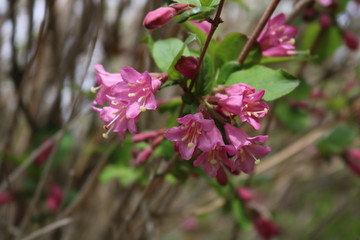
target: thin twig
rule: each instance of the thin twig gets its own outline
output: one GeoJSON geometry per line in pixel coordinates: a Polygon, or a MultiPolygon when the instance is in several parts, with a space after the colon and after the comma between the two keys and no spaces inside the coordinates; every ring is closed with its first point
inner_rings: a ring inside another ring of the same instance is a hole
{"type": "Polygon", "coordinates": [[[246,43],[242,51],[238,60],[239,63],[243,64],[246,59],[246,58],[254,45],[255,44],[258,37],[270,18],[280,1],[281,0],[272,0],[262,16],[256,27],[248,41],[246,43]]]}
{"type": "Polygon", "coordinates": [[[73,221],[71,218],[64,218],[46,226],[32,233],[26,237],[21,240],[30,240],[35,239],[51,232],[57,229],[65,226],[69,224],[73,221]]]}

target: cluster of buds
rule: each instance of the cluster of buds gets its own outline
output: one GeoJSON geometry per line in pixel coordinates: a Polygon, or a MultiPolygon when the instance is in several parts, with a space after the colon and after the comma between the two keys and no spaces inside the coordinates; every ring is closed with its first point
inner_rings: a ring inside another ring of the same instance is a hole
{"type": "Polygon", "coordinates": [[[160,130],[153,131],[135,134],[132,138],[132,141],[136,143],[137,142],[148,142],[150,145],[144,149],[142,151],[138,152],[134,148],[134,153],[135,157],[133,163],[134,166],[139,165],[145,163],[150,157],[153,152],[159,145],[163,140],[164,139],[163,134],[164,130],[160,129],[160,130]]]}
{"type": "Polygon", "coordinates": [[[262,50],[262,55],[270,57],[281,57],[292,56],[296,55],[295,46],[294,47],[295,41],[294,37],[295,37],[298,31],[296,27],[289,25],[285,25],[286,19],[285,14],[281,13],[269,20],[266,27],[262,33],[261,33],[257,39],[257,41],[260,45],[262,50]]]}
{"type": "MultiPolygon", "coordinates": [[[[267,146],[259,145],[267,140],[267,136],[249,137],[244,131],[226,122],[217,124],[222,124],[221,129],[223,133],[218,129],[213,119],[206,113],[207,119],[201,111],[195,114],[189,114],[177,120],[180,126],[168,129],[164,134],[167,139],[174,142],[176,151],[180,153],[183,159],[188,160],[195,157],[194,166],[202,166],[208,176],[222,179],[221,176],[225,174],[223,167],[227,168],[232,173],[237,174],[241,172],[250,173],[253,171],[255,163],[261,158],[267,155],[271,149],[267,146]],[[198,149],[199,154],[194,154],[198,149]]],[[[217,101],[213,108],[217,113],[230,121],[238,115],[241,121],[250,123],[256,129],[260,128],[259,118],[264,117],[268,111],[268,105],[264,102],[260,100],[264,94],[264,90],[256,92],[254,88],[245,84],[236,84],[232,86],[225,88],[225,94],[217,94],[214,96],[217,101]]]]}
{"type": "Polygon", "coordinates": [[[120,139],[123,139],[127,130],[132,133],[137,133],[136,123],[140,113],[149,110],[155,110],[157,107],[157,103],[154,94],[160,86],[167,78],[167,74],[152,74],[147,72],[141,73],[130,67],[123,67],[118,74],[107,73],[101,65],[95,65],[98,87],[92,89],[93,92],[98,92],[93,104],[97,105],[103,105],[108,104],[108,106],[99,107],[93,106],[93,109],[99,112],[101,118],[104,123],[104,129],[108,131],[102,135],[106,139],[110,131],[117,132],[120,139]]]}

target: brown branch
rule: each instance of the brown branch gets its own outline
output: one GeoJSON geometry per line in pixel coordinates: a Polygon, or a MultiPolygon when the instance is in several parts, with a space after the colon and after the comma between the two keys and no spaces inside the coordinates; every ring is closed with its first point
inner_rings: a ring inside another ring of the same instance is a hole
{"type": "Polygon", "coordinates": [[[238,60],[239,63],[243,64],[246,59],[246,58],[254,45],[255,44],[258,37],[270,18],[280,1],[281,0],[272,0],[259,21],[256,27],[248,41],[246,43],[242,51],[238,60]]]}

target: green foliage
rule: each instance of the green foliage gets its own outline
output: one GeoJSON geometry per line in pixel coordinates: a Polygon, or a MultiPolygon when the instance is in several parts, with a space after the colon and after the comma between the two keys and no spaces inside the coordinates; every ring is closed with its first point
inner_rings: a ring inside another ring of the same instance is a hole
{"type": "Polygon", "coordinates": [[[54,157],[54,167],[58,167],[63,161],[63,160],[67,158],[70,152],[73,148],[74,144],[74,140],[73,136],[69,133],[65,133],[59,144],[59,145],[54,157]]]}
{"type": "Polygon", "coordinates": [[[301,100],[308,99],[311,92],[311,87],[305,80],[301,80],[300,83],[297,88],[288,95],[288,97],[292,99],[301,100]]]}
{"type": "Polygon", "coordinates": [[[217,67],[221,66],[226,62],[237,59],[247,40],[247,36],[241,33],[230,33],[222,39],[222,41],[217,45],[215,53],[215,63],[217,67]]]}
{"type": "Polygon", "coordinates": [[[248,217],[247,216],[245,211],[239,199],[235,196],[234,196],[231,201],[231,211],[235,218],[241,230],[246,230],[250,228],[251,227],[251,223],[248,217]]]}
{"type": "Polygon", "coordinates": [[[239,62],[235,61],[231,61],[222,65],[222,66],[220,69],[219,74],[217,80],[217,84],[225,84],[226,80],[228,79],[231,74],[241,69],[241,65],[239,62]]]}
{"type": "Polygon", "coordinates": [[[214,7],[194,7],[189,10],[185,11],[176,17],[176,21],[179,23],[182,23],[188,20],[202,20],[210,18],[210,17],[213,13],[215,9],[214,7]]]}
{"type": "Polygon", "coordinates": [[[180,49],[177,54],[172,61],[167,71],[170,79],[178,79],[182,77],[182,76],[175,68],[175,66],[180,58],[184,55],[185,49],[188,56],[189,53],[186,46],[196,39],[196,35],[195,34],[191,34],[185,41],[180,49]]]}
{"type": "Polygon", "coordinates": [[[219,4],[220,0],[174,0],[175,2],[182,3],[190,4],[198,6],[205,6],[203,7],[210,6],[214,7],[217,6],[219,4]]]}
{"type": "Polygon", "coordinates": [[[118,179],[120,184],[124,186],[127,186],[136,181],[140,178],[143,174],[140,168],[135,168],[131,166],[115,165],[109,165],[104,168],[104,169],[100,175],[99,179],[101,183],[105,183],[115,178],[117,178],[118,179]]]}
{"type": "Polygon", "coordinates": [[[283,102],[278,102],[275,109],[277,117],[278,117],[281,122],[287,126],[290,130],[294,132],[298,132],[302,130],[307,126],[308,122],[308,114],[304,111],[301,109],[294,107],[292,107],[287,104],[283,102]]]}
{"type": "Polygon", "coordinates": [[[153,46],[152,51],[152,55],[156,64],[161,71],[163,72],[167,72],[170,70],[171,74],[174,75],[173,69],[169,69],[173,66],[174,62],[174,59],[178,57],[179,53],[181,57],[181,54],[188,55],[189,51],[184,47],[184,43],[180,40],[176,38],[168,38],[170,39],[156,41],[153,46]]]}
{"type": "Polygon", "coordinates": [[[326,136],[319,140],[316,145],[320,152],[324,154],[324,155],[339,154],[345,150],[345,149],[349,148],[351,143],[356,136],[357,134],[357,129],[351,126],[342,125],[337,127],[333,130],[326,136]]]}
{"type": "Polygon", "coordinates": [[[258,65],[251,68],[243,70],[238,71],[230,75],[225,84],[229,86],[235,84],[240,83],[244,83],[253,86],[258,90],[264,89],[265,91],[264,100],[271,101],[279,98],[289,93],[295,89],[299,85],[299,81],[293,76],[282,70],[275,70],[262,66],[258,65]]]}
{"type": "Polygon", "coordinates": [[[320,63],[324,61],[333,55],[336,50],[342,43],[341,30],[336,26],[332,26],[326,29],[322,29],[318,22],[315,22],[308,25],[308,26],[304,32],[301,44],[301,49],[308,50],[312,48],[315,43],[317,45],[313,50],[312,54],[315,55],[316,62],[320,63]],[[317,39],[321,31],[323,31],[321,36],[319,40],[317,39]]]}
{"type": "MultiPolygon", "coordinates": [[[[193,33],[196,34],[197,38],[198,39],[200,44],[198,45],[202,46],[204,45],[207,37],[208,36],[197,27],[191,23],[190,22],[186,22],[181,24],[184,28],[193,33]]],[[[209,44],[207,51],[207,55],[208,54],[211,56],[213,56],[215,52],[216,46],[217,45],[215,40],[213,39],[212,39],[209,44]]]]}
{"type": "Polygon", "coordinates": [[[201,4],[200,0],[173,0],[176,2],[181,3],[190,4],[198,6],[201,6],[201,4]]]}
{"type": "Polygon", "coordinates": [[[214,80],[215,74],[214,64],[212,59],[209,56],[205,55],[202,65],[198,74],[198,78],[196,79],[195,86],[195,91],[198,95],[202,96],[206,95],[210,93],[213,87],[214,80]]]}

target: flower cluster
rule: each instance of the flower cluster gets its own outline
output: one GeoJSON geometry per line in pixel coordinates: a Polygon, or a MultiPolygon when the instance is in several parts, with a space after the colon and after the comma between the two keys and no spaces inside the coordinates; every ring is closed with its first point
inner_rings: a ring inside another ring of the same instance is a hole
{"type": "MultiPolygon", "coordinates": [[[[174,142],[176,151],[180,153],[183,159],[188,160],[195,157],[194,166],[202,166],[204,170],[209,177],[218,177],[223,171],[225,166],[230,172],[236,174],[242,172],[247,173],[251,173],[257,160],[267,155],[270,151],[270,147],[261,145],[258,143],[265,143],[267,136],[250,137],[240,129],[228,123],[222,124],[223,133],[218,129],[213,119],[206,119],[203,113],[199,112],[195,114],[189,114],[177,120],[180,126],[168,129],[164,134],[167,139],[174,142]],[[196,150],[200,150],[199,154],[195,154],[196,150]]],[[[241,121],[250,123],[256,129],[260,128],[259,119],[265,116],[269,108],[267,104],[260,100],[264,94],[263,90],[256,92],[254,88],[245,84],[236,84],[226,88],[224,94],[217,93],[215,97],[218,101],[213,108],[220,114],[233,120],[238,115],[241,121]]]]}
{"type": "Polygon", "coordinates": [[[259,36],[256,41],[260,44],[262,51],[262,55],[270,57],[277,57],[292,56],[296,55],[295,46],[294,47],[295,41],[294,37],[296,36],[297,32],[297,28],[293,26],[289,25],[285,25],[286,19],[285,15],[282,13],[276,16],[269,21],[265,29],[259,36]]]}
{"type": "Polygon", "coordinates": [[[104,123],[104,127],[108,132],[103,135],[106,139],[108,135],[109,131],[117,132],[120,139],[123,139],[126,132],[128,129],[132,134],[137,132],[136,123],[140,113],[149,110],[155,110],[157,106],[156,100],[154,94],[160,86],[162,81],[168,77],[164,74],[152,74],[153,78],[148,72],[140,73],[130,67],[123,67],[120,71],[120,73],[114,74],[106,72],[101,65],[96,65],[96,80],[99,86],[91,90],[98,93],[93,103],[96,105],[103,105],[108,104],[108,106],[103,106],[102,108],[93,106],[93,109],[99,112],[100,117],[104,123]]]}

